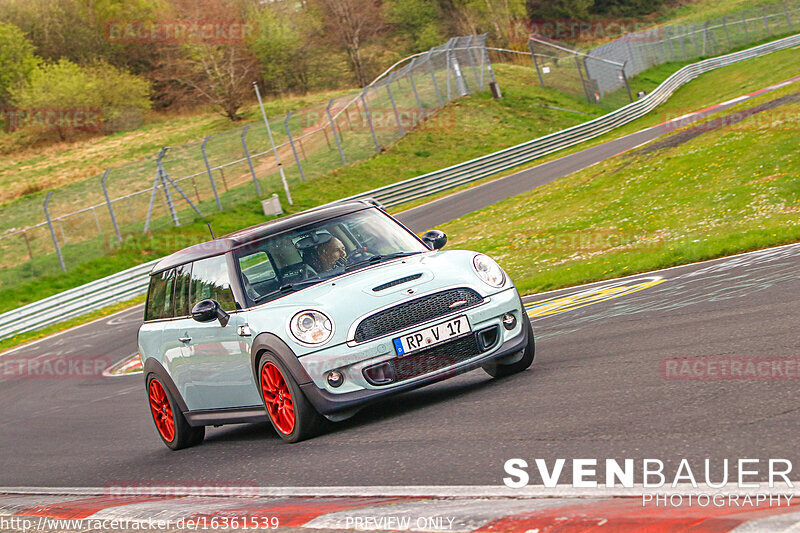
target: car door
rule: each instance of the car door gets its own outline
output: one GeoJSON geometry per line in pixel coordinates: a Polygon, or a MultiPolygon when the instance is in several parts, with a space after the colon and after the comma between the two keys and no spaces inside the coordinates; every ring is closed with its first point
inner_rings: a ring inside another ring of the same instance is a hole
{"type": "Polygon", "coordinates": [[[191,274],[182,273],[188,283],[181,285],[183,299],[176,301],[185,317],[176,322],[175,336],[183,343],[187,370],[185,374],[187,387],[195,390],[203,405],[198,409],[214,409],[252,406],[262,404],[250,367],[250,349],[252,337],[243,335],[240,326],[246,326],[246,313],[238,311],[231,283],[228,256],[221,255],[196,261],[191,265],[191,274]],[[190,313],[193,306],[203,299],[214,299],[220,304],[221,308],[230,314],[229,322],[223,327],[219,321],[199,322],[191,318],[190,313]]]}

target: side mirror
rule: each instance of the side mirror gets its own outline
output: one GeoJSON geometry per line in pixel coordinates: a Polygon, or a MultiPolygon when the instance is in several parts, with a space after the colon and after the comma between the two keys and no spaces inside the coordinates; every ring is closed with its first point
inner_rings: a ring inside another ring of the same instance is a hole
{"type": "Polygon", "coordinates": [[[209,322],[218,319],[222,327],[226,326],[229,320],[230,315],[224,311],[216,300],[210,299],[206,299],[197,303],[192,309],[192,318],[199,322],[209,322]]]}
{"type": "Polygon", "coordinates": [[[447,237],[445,233],[441,231],[437,230],[428,230],[422,237],[422,239],[430,249],[434,250],[438,250],[444,247],[447,241],[447,237]]]}

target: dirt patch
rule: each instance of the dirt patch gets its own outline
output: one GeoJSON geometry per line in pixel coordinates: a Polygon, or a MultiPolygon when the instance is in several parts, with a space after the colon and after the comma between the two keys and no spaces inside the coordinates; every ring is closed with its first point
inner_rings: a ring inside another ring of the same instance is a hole
{"type": "Polygon", "coordinates": [[[750,116],[796,102],[800,102],[800,91],[758,105],[750,108],[723,116],[704,123],[678,132],[638,150],[629,153],[630,157],[642,153],[647,153],[662,149],[675,147],[687,142],[705,133],[736,124],[750,116]]]}

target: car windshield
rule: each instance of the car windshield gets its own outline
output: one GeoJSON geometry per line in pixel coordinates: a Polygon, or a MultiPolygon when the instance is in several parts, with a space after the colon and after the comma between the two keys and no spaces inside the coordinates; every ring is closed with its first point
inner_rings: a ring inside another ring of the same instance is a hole
{"type": "Polygon", "coordinates": [[[367,209],[327,220],[255,242],[235,252],[242,275],[242,286],[249,299],[257,303],[261,303],[341,274],[394,258],[428,251],[427,247],[403,227],[384,213],[376,209],[367,209]]]}

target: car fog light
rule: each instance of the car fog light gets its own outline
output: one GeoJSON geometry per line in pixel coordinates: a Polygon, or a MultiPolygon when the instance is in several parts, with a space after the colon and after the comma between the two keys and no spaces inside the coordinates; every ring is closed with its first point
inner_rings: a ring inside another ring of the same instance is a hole
{"type": "Polygon", "coordinates": [[[514,315],[510,313],[505,313],[502,318],[503,325],[506,330],[513,330],[516,325],[517,320],[514,315]]]}
{"type": "Polygon", "coordinates": [[[327,377],[327,381],[330,386],[335,388],[341,386],[344,381],[344,375],[340,372],[335,370],[328,373],[327,377]]]}

